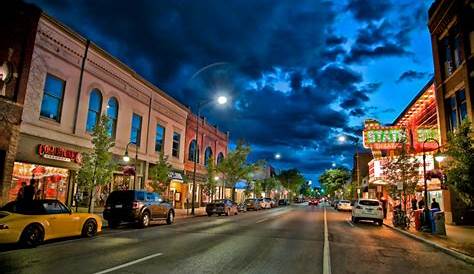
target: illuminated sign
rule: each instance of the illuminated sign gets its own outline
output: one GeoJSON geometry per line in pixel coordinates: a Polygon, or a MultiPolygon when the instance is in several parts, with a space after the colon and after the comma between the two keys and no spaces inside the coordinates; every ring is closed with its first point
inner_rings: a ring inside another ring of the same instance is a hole
{"type": "Polygon", "coordinates": [[[438,130],[435,128],[418,128],[416,131],[416,139],[418,143],[422,143],[426,140],[429,139],[438,139],[438,130]]]}
{"type": "Polygon", "coordinates": [[[65,148],[52,146],[50,145],[41,144],[39,145],[38,146],[38,153],[41,157],[49,159],[67,162],[74,162],[80,164],[81,164],[82,160],[82,156],[80,152],[75,151],[66,149],[65,148]]]}
{"type": "Polygon", "coordinates": [[[406,129],[398,127],[383,127],[379,126],[370,128],[364,130],[363,134],[364,146],[365,148],[378,149],[394,149],[400,147],[401,143],[406,142],[407,136],[406,129]]]}

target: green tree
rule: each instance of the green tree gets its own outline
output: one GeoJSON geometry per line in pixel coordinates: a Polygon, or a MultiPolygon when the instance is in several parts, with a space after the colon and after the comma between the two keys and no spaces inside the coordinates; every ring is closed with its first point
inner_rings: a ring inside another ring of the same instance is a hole
{"type": "Polygon", "coordinates": [[[447,147],[448,160],[446,173],[447,177],[447,183],[455,189],[459,193],[461,198],[470,206],[474,206],[474,138],[473,140],[474,133],[472,129],[470,121],[464,120],[458,128],[453,133],[449,133],[447,147]]]}
{"type": "Polygon", "coordinates": [[[277,189],[280,183],[275,177],[269,177],[257,181],[258,185],[259,184],[261,191],[259,192],[264,192],[268,198],[268,195],[269,197],[271,191],[277,189]]]}
{"type": "Polygon", "coordinates": [[[291,193],[295,193],[299,190],[300,186],[306,183],[306,181],[303,175],[296,169],[289,169],[287,170],[282,170],[278,176],[277,177],[281,184],[286,190],[291,191],[291,193]]]}
{"type": "Polygon", "coordinates": [[[155,192],[159,192],[163,196],[165,196],[168,200],[169,192],[169,188],[170,180],[169,175],[172,170],[172,165],[168,163],[168,156],[165,156],[163,152],[160,152],[158,160],[156,164],[149,168],[150,187],[151,186],[155,192]]]}
{"type": "Polygon", "coordinates": [[[215,162],[213,157],[211,156],[208,160],[206,168],[207,170],[207,182],[201,185],[203,190],[203,191],[207,196],[212,198],[215,193],[216,188],[218,184],[218,183],[217,179],[216,181],[217,173],[215,162]]]}
{"type": "Polygon", "coordinates": [[[328,194],[335,197],[335,193],[341,191],[345,186],[347,181],[351,178],[351,174],[346,168],[340,167],[341,168],[329,169],[324,171],[319,177],[319,181],[325,194],[328,194]]]}
{"type": "Polygon", "coordinates": [[[116,166],[112,159],[112,154],[109,150],[115,145],[112,139],[108,134],[109,130],[109,118],[104,114],[100,118],[96,126],[94,127],[91,140],[93,147],[91,152],[84,153],[82,165],[78,172],[77,178],[78,184],[90,192],[89,201],[89,212],[93,212],[94,210],[95,197],[100,187],[105,185],[112,181],[113,172],[116,168],[116,166]]]}
{"type": "Polygon", "coordinates": [[[239,141],[235,149],[235,150],[229,152],[227,155],[217,167],[217,171],[218,171],[222,174],[225,185],[232,188],[232,200],[235,200],[235,186],[238,181],[244,179],[248,178],[249,174],[254,171],[255,165],[247,164],[247,158],[250,152],[250,146],[246,144],[242,141],[239,141]]]}
{"type": "Polygon", "coordinates": [[[401,201],[404,206],[404,210],[406,210],[407,203],[410,195],[413,195],[415,193],[416,187],[420,179],[419,170],[420,164],[417,159],[413,157],[408,153],[407,149],[407,145],[405,143],[401,143],[401,147],[399,155],[389,160],[387,164],[384,167],[383,171],[386,177],[386,181],[388,182],[388,189],[392,197],[396,197],[400,195],[401,201]],[[403,190],[398,190],[397,184],[403,184],[403,190]]]}

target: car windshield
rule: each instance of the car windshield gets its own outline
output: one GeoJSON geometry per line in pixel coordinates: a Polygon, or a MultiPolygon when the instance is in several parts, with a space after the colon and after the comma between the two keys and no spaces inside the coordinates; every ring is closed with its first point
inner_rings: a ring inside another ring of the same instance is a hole
{"type": "Polygon", "coordinates": [[[2,206],[1,211],[5,211],[13,213],[28,215],[39,215],[46,214],[46,210],[41,201],[21,202],[14,201],[9,203],[7,203],[3,208],[2,206]]]}
{"type": "Polygon", "coordinates": [[[219,199],[221,200],[215,200],[214,203],[225,203],[225,200],[223,199],[219,199]]]}
{"type": "Polygon", "coordinates": [[[135,198],[134,191],[114,191],[108,196],[107,200],[107,204],[114,204],[128,202],[132,202],[134,199],[135,198]]]}
{"type": "Polygon", "coordinates": [[[377,201],[367,200],[360,200],[359,203],[360,205],[369,206],[378,206],[381,204],[377,201]]]}
{"type": "Polygon", "coordinates": [[[341,200],[340,203],[345,203],[350,204],[350,201],[346,200],[341,200]]]}

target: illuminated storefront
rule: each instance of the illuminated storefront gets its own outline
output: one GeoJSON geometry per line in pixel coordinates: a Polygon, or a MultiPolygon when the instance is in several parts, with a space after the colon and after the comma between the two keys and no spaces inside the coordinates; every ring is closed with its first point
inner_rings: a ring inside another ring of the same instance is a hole
{"type": "MultiPolygon", "coordinates": [[[[423,163],[423,151],[426,155],[425,164],[427,174],[441,172],[434,160],[433,154],[437,152],[438,146],[436,142],[430,141],[432,139],[439,140],[439,127],[438,123],[436,101],[434,91],[433,81],[431,80],[417,95],[407,107],[394,122],[393,124],[386,126],[381,125],[378,121],[370,119],[365,121],[365,125],[363,133],[363,143],[364,147],[371,150],[374,156],[373,160],[369,162],[369,174],[368,183],[372,188],[376,190],[376,197],[390,199],[387,189],[388,182],[386,180],[384,173],[384,169],[388,162],[396,158],[403,145],[413,159],[419,164],[419,181],[416,190],[416,194],[413,198],[419,200],[423,199],[424,182],[423,163]]],[[[435,178],[427,177],[429,202],[434,197],[445,212],[447,221],[450,221],[451,208],[449,202],[449,192],[439,178],[435,178]]]]}

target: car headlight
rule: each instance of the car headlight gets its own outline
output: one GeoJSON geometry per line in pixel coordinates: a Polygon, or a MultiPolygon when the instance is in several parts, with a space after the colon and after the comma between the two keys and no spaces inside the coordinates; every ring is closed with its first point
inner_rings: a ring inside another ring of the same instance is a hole
{"type": "Polygon", "coordinates": [[[0,224],[0,230],[8,229],[9,228],[8,225],[4,224],[0,224]]]}

